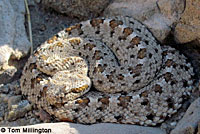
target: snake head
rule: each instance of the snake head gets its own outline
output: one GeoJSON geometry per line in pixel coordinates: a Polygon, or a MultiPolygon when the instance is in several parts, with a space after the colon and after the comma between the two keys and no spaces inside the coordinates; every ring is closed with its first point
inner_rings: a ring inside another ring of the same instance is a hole
{"type": "Polygon", "coordinates": [[[90,78],[83,74],[79,74],[78,72],[72,72],[74,73],[67,71],[59,71],[61,72],[57,72],[49,81],[47,85],[48,90],[46,90],[46,98],[49,103],[53,105],[54,104],[59,103],[63,104],[67,102],[75,99],[79,97],[88,92],[91,86],[91,82],[90,78]]]}

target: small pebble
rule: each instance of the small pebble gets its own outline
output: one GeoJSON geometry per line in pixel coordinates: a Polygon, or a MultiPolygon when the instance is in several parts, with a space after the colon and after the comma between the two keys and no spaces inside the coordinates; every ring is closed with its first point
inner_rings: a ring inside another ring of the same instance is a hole
{"type": "Polygon", "coordinates": [[[3,86],[3,84],[1,84],[0,87],[0,92],[3,93],[8,94],[9,90],[8,86],[3,86]]]}
{"type": "Polygon", "coordinates": [[[27,2],[29,6],[34,6],[35,5],[35,1],[33,0],[28,0],[27,2]]]}
{"type": "Polygon", "coordinates": [[[9,109],[13,106],[11,105],[16,105],[17,104],[21,101],[21,97],[23,96],[19,95],[16,95],[18,96],[11,96],[8,100],[8,105],[9,109]]]}
{"type": "Polygon", "coordinates": [[[36,123],[36,119],[35,118],[31,118],[29,123],[33,125],[34,124],[36,123]]]}
{"type": "Polygon", "coordinates": [[[36,123],[40,123],[42,122],[38,119],[36,119],[36,123]]]}
{"type": "Polygon", "coordinates": [[[0,98],[1,98],[3,102],[8,102],[9,96],[6,94],[0,94],[0,98]]]}
{"type": "Polygon", "coordinates": [[[46,29],[46,27],[43,23],[40,27],[40,31],[45,31],[46,29]]]}
{"type": "Polygon", "coordinates": [[[167,124],[166,123],[162,123],[161,128],[162,129],[166,129],[167,128],[167,124]]]}
{"type": "Polygon", "coordinates": [[[17,105],[13,105],[12,104],[11,109],[15,109],[19,106],[17,105]]]}
{"type": "Polygon", "coordinates": [[[172,126],[176,126],[177,122],[171,122],[170,125],[172,126]]]}
{"type": "Polygon", "coordinates": [[[0,117],[0,121],[3,121],[3,117],[0,117]]]}
{"type": "Polygon", "coordinates": [[[37,3],[40,3],[42,1],[40,0],[33,0],[37,3]]]}

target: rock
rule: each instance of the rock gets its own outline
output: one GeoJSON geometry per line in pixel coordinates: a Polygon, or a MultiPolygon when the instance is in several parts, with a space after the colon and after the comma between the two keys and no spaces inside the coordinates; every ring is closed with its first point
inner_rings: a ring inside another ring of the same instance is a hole
{"type": "Polygon", "coordinates": [[[40,0],[35,0],[36,3],[40,3],[42,1],[40,0]]]}
{"type": "Polygon", "coordinates": [[[1,94],[0,92],[0,119],[1,117],[0,121],[0,123],[2,119],[3,121],[3,119],[6,114],[8,110],[8,105],[7,104],[8,98],[9,98],[7,94],[1,94]]]}
{"type": "Polygon", "coordinates": [[[5,114],[5,105],[2,103],[0,103],[1,107],[0,108],[0,118],[3,118],[5,114]]]}
{"type": "MultiPolygon", "coordinates": [[[[30,121],[24,118],[21,118],[15,121],[10,122],[6,120],[1,121],[0,124],[1,127],[7,127],[10,126],[8,127],[20,126],[24,126],[28,124],[29,122],[30,121]]],[[[6,134],[6,133],[5,132],[5,134],[6,134]]]]}
{"type": "Polygon", "coordinates": [[[112,0],[83,0],[74,0],[76,1],[68,0],[42,0],[41,2],[44,6],[48,8],[50,7],[57,11],[58,12],[68,15],[68,16],[77,17],[81,19],[85,19],[93,17],[95,17],[99,16],[102,11],[106,8],[111,1],[112,0]]]}
{"type": "Polygon", "coordinates": [[[0,70],[1,68],[0,77],[0,83],[7,83],[12,78],[16,71],[16,70],[15,66],[12,66],[12,63],[9,63],[13,60],[18,60],[26,54],[27,54],[30,47],[30,44],[27,38],[25,29],[24,24],[24,15],[25,13],[24,0],[20,0],[16,1],[12,0],[1,0],[0,3],[1,10],[0,11],[0,70]]]}
{"type": "MultiPolygon", "coordinates": [[[[29,104],[28,100],[22,100],[22,95],[20,95],[20,89],[19,91],[20,86],[19,84],[19,80],[15,81],[12,81],[14,82],[6,84],[1,84],[0,87],[0,126],[16,126],[30,124],[31,118],[37,117],[33,114],[34,112],[34,110],[32,110],[32,105],[29,104]]],[[[37,119],[36,121],[32,121],[31,123],[35,123],[34,124],[38,123],[37,119]]]]}
{"type": "Polygon", "coordinates": [[[171,21],[162,15],[160,14],[154,14],[152,17],[147,20],[146,20],[142,23],[146,24],[146,25],[157,39],[161,42],[163,42],[165,39],[169,34],[171,30],[171,27],[172,21],[171,21]]]}
{"type": "Polygon", "coordinates": [[[29,6],[35,6],[37,4],[35,2],[37,1],[33,0],[27,0],[28,7],[29,6]]]}
{"type": "Polygon", "coordinates": [[[21,100],[22,96],[20,95],[16,96],[11,96],[8,100],[8,108],[11,109],[13,105],[14,105],[18,104],[21,100]]]}
{"type": "Polygon", "coordinates": [[[40,0],[27,0],[28,6],[38,6],[35,4],[38,4],[42,1],[40,0]]]}
{"type": "Polygon", "coordinates": [[[200,1],[198,0],[186,0],[186,6],[184,11],[182,15],[181,16],[180,22],[176,25],[174,33],[175,38],[178,43],[186,43],[197,40],[199,43],[200,45],[200,7],[200,1]]]}
{"type": "Polygon", "coordinates": [[[106,123],[90,125],[85,125],[70,123],[44,123],[42,124],[33,125],[29,126],[15,127],[16,128],[21,128],[19,129],[28,128],[35,128],[40,129],[38,128],[51,129],[51,134],[59,134],[63,133],[68,134],[167,134],[159,128],[147,127],[138,126],[134,125],[128,125],[116,124],[106,123]]]}
{"type": "Polygon", "coordinates": [[[173,19],[177,19],[178,20],[183,12],[185,8],[185,2],[182,0],[159,0],[161,1],[157,1],[157,2],[160,12],[161,13],[168,18],[169,18],[173,20],[173,19]]]}
{"type": "Polygon", "coordinates": [[[20,84],[19,80],[17,80],[10,83],[6,84],[1,84],[0,87],[0,93],[7,94],[11,95],[12,93],[12,95],[15,94],[15,96],[21,94],[20,88],[20,84]]]}
{"type": "Polygon", "coordinates": [[[147,25],[149,29],[153,32],[154,36],[161,42],[163,42],[169,34],[171,30],[172,25],[179,20],[180,14],[183,12],[184,8],[184,1],[180,0],[133,0],[125,0],[127,1],[121,0],[116,0],[106,8],[104,12],[104,16],[108,16],[127,15],[137,19],[147,25]]]}
{"type": "MultiPolygon", "coordinates": [[[[10,109],[11,109],[8,114],[7,119],[8,121],[12,121],[24,116],[25,116],[26,113],[32,109],[32,107],[27,100],[21,100],[19,103],[11,105],[9,108],[10,109]]],[[[20,98],[17,98],[16,101],[20,101],[18,99],[20,98]]]]}
{"type": "Polygon", "coordinates": [[[35,118],[31,118],[30,120],[30,124],[35,124],[36,119],[35,118]]]}
{"type": "Polygon", "coordinates": [[[0,93],[3,93],[8,94],[9,93],[9,89],[7,85],[6,86],[3,84],[1,84],[0,87],[0,93]]]}
{"type": "Polygon", "coordinates": [[[175,128],[175,129],[172,130],[170,134],[194,134],[195,130],[197,129],[198,123],[199,121],[200,123],[200,98],[199,98],[193,102],[190,106],[181,120],[180,120],[175,128]]]}
{"type": "Polygon", "coordinates": [[[7,103],[9,98],[9,95],[5,94],[0,94],[0,98],[1,102],[0,100],[1,104],[3,101],[3,103],[7,103]]]}

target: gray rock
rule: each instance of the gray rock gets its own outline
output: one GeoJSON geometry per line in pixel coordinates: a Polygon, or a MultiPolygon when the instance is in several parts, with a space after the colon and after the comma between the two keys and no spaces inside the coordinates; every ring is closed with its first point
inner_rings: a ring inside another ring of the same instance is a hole
{"type": "Polygon", "coordinates": [[[1,105],[0,110],[0,118],[3,118],[5,114],[5,111],[6,107],[5,109],[6,105],[5,104],[1,102],[0,105],[1,105]]]}
{"type": "Polygon", "coordinates": [[[30,120],[30,124],[35,124],[36,120],[35,118],[31,118],[30,120]]]}
{"type": "Polygon", "coordinates": [[[180,22],[176,25],[174,33],[175,38],[178,43],[186,43],[197,40],[200,45],[200,7],[200,1],[198,0],[186,0],[186,6],[184,11],[182,15],[181,16],[180,22]]]}
{"type": "Polygon", "coordinates": [[[23,56],[28,53],[29,48],[30,44],[27,38],[25,29],[24,24],[24,15],[25,13],[24,0],[17,0],[19,1],[11,0],[1,0],[0,3],[1,10],[0,11],[0,70],[1,68],[0,77],[0,83],[5,83],[9,81],[12,77],[15,74],[16,70],[14,66],[9,66],[13,63],[8,63],[8,61],[17,60],[18,60],[23,56]],[[5,79],[5,76],[7,76],[7,79],[5,79]]]}
{"type": "MultiPolygon", "coordinates": [[[[29,111],[33,108],[32,107],[27,100],[22,100],[22,96],[17,94],[19,94],[19,89],[20,87],[18,79],[17,81],[13,81],[12,83],[4,84],[6,85],[2,84],[0,86],[0,126],[11,126],[15,125],[16,126],[28,124],[30,119],[35,116],[31,113],[34,111],[29,111]]],[[[36,121],[35,123],[37,123],[36,121]]]]}
{"type": "Polygon", "coordinates": [[[5,83],[11,82],[13,79],[13,77],[17,71],[17,70],[14,66],[10,66],[4,65],[3,69],[4,70],[0,71],[0,84],[5,83]]]}
{"type": "MultiPolygon", "coordinates": [[[[19,103],[11,105],[9,109],[11,109],[8,113],[7,119],[8,121],[12,121],[24,116],[25,116],[26,113],[32,109],[32,107],[27,100],[23,100],[19,102],[19,103]]],[[[17,102],[19,98],[16,98],[16,100],[17,102]]]]}
{"type": "Polygon", "coordinates": [[[9,92],[9,87],[7,85],[1,84],[0,87],[0,93],[3,93],[8,94],[9,92]]]}
{"type": "MultiPolygon", "coordinates": [[[[33,125],[29,126],[26,126],[26,128],[30,127],[39,129],[40,128],[50,129],[52,130],[51,134],[59,134],[63,133],[68,134],[167,134],[159,128],[147,127],[138,126],[134,125],[128,125],[116,124],[106,123],[90,125],[85,125],[69,123],[44,123],[42,124],[33,125]]],[[[15,127],[21,129],[25,127],[23,126],[21,127],[15,127]]]]}
{"type": "Polygon", "coordinates": [[[8,127],[20,126],[24,126],[28,124],[29,122],[30,121],[24,118],[21,118],[15,121],[10,122],[6,120],[1,121],[0,124],[1,127],[7,127],[10,126],[8,127]]]}
{"type": "Polygon", "coordinates": [[[12,106],[17,104],[21,101],[21,97],[23,96],[20,95],[16,95],[18,96],[11,96],[8,100],[8,108],[11,109],[12,109],[12,106]]]}
{"type": "Polygon", "coordinates": [[[146,24],[146,25],[151,31],[156,38],[161,42],[163,42],[170,32],[171,30],[172,21],[168,19],[164,16],[160,14],[156,13],[158,14],[155,14],[150,18],[144,21],[143,23],[146,24]]]}
{"type": "Polygon", "coordinates": [[[30,6],[35,6],[36,5],[35,1],[36,2],[35,0],[27,0],[27,4],[30,6]]]}
{"type": "Polygon", "coordinates": [[[172,130],[170,134],[194,134],[195,130],[197,129],[198,123],[199,121],[200,123],[200,98],[199,98],[193,102],[190,106],[181,120],[180,120],[175,128],[175,129],[172,130]]]}
{"type": "Polygon", "coordinates": [[[7,103],[9,98],[9,95],[5,94],[1,93],[3,94],[0,94],[0,102],[3,103],[1,102],[6,103],[7,103]]]}
{"type": "Polygon", "coordinates": [[[104,12],[104,16],[108,16],[127,15],[133,17],[137,19],[147,25],[149,29],[153,32],[154,36],[161,42],[163,42],[169,34],[171,30],[172,25],[179,20],[180,16],[184,9],[184,1],[180,0],[133,0],[125,0],[127,1],[121,0],[114,0],[114,2],[107,7],[104,12]]]}
{"type": "Polygon", "coordinates": [[[40,3],[42,1],[40,0],[33,0],[37,3],[40,3]]]}
{"type": "MultiPolygon", "coordinates": [[[[20,91],[20,84],[19,80],[17,80],[10,83],[6,84],[0,84],[0,93],[7,94],[6,96],[10,96],[8,95],[13,96],[15,96],[21,94],[20,91]]],[[[1,94],[0,96],[1,98],[1,94]]]]}
{"type": "Polygon", "coordinates": [[[4,120],[3,119],[6,114],[8,110],[8,106],[7,102],[8,102],[9,95],[1,93],[0,94],[0,117],[1,119],[0,120],[4,120]]]}
{"type": "Polygon", "coordinates": [[[78,17],[82,19],[85,19],[98,16],[108,5],[111,1],[112,0],[42,0],[41,3],[46,7],[50,7],[57,11],[58,12],[66,14],[69,16],[76,17],[78,17]]]}

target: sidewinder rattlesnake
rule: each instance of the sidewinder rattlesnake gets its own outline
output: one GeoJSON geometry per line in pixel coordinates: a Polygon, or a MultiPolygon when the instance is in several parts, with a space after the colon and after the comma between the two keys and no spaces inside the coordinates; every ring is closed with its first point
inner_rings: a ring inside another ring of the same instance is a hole
{"type": "Polygon", "coordinates": [[[144,125],[148,125],[153,126],[162,122],[176,112],[181,106],[184,94],[185,95],[191,92],[193,82],[192,78],[194,74],[192,66],[187,62],[185,57],[176,50],[168,46],[160,46],[152,35],[145,26],[136,20],[129,17],[113,17],[109,18],[99,18],[86,21],[80,23],[65,29],[54,36],[41,45],[28,60],[24,68],[21,80],[21,89],[23,94],[26,95],[31,102],[37,105],[37,107],[46,111],[61,121],[67,121],[78,122],[88,124],[100,122],[107,122],[124,123],[144,125]]]}

